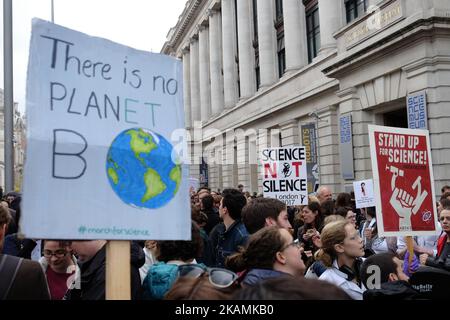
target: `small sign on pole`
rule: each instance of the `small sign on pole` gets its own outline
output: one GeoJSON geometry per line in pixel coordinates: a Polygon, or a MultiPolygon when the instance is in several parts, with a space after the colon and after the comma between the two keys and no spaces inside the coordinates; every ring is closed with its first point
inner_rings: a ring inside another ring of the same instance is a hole
{"type": "Polygon", "coordinates": [[[380,236],[411,236],[432,235],[436,234],[437,216],[434,200],[434,182],[431,157],[429,135],[427,130],[397,128],[369,125],[369,133],[375,196],[376,200],[378,229],[380,236]]]}
{"type": "Polygon", "coordinates": [[[317,191],[319,183],[319,170],[318,165],[317,142],[317,132],[316,128],[315,123],[310,123],[301,125],[302,137],[302,143],[305,148],[306,154],[307,169],[308,191],[309,194],[317,191]]]}
{"type": "Polygon", "coordinates": [[[356,208],[365,208],[375,206],[375,200],[373,190],[373,183],[372,179],[367,179],[369,180],[354,181],[353,184],[355,199],[356,204],[356,208]]]}
{"type": "Polygon", "coordinates": [[[346,114],[341,116],[340,117],[339,121],[340,129],[340,145],[340,157],[342,177],[346,180],[354,180],[354,167],[353,146],[352,121],[351,114],[346,114]]]}
{"type": "Polygon", "coordinates": [[[263,174],[263,193],[265,197],[275,198],[289,205],[303,205],[308,203],[308,198],[306,160],[305,147],[301,146],[289,146],[291,147],[269,148],[263,149],[260,158],[262,162],[263,174]]]}
{"type": "Polygon", "coordinates": [[[420,91],[420,92],[408,95],[406,99],[407,99],[407,110],[408,124],[408,128],[413,129],[427,129],[427,120],[428,122],[427,114],[426,91],[420,91]]]}

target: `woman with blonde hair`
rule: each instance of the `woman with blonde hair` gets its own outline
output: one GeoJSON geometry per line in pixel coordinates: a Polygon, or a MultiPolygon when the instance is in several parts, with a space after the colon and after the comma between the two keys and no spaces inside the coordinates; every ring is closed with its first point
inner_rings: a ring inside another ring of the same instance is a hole
{"type": "Polygon", "coordinates": [[[356,300],[362,300],[363,297],[364,287],[360,282],[360,266],[362,262],[360,257],[364,256],[364,247],[363,242],[353,224],[347,221],[338,221],[327,224],[323,229],[321,235],[322,248],[316,254],[316,259],[322,262],[328,268],[318,279],[327,281],[341,288],[351,297],[356,300]]]}

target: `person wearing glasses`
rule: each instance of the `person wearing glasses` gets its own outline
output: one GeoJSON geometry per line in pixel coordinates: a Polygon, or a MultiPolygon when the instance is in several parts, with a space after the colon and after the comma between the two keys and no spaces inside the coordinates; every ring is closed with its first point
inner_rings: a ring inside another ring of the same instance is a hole
{"type": "Polygon", "coordinates": [[[327,281],[343,289],[352,299],[359,300],[363,300],[363,293],[365,289],[364,285],[360,282],[360,267],[363,261],[359,258],[364,256],[364,246],[363,241],[352,223],[345,221],[338,221],[327,224],[323,229],[321,235],[321,240],[322,246],[316,254],[316,259],[322,262],[328,269],[320,275],[319,280],[327,281]]]}
{"type": "Polygon", "coordinates": [[[73,254],[70,246],[70,242],[59,240],[44,240],[44,245],[43,256],[39,261],[46,276],[48,287],[49,287],[52,300],[62,300],[67,291],[74,286],[73,282],[75,274],[79,275],[80,271],[77,265],[77,260],[73,254]]]}
{"type": "Polygon", "coordinates": [[[341,216],[345,218],[348,222],[352,223],[355,227],[356,229],[356,219],[357,215],[356,214],[351,207],[347,206],[343,207],[338,207],[336,210],[336,214],[341,216]]]}
{"type": "Polygon", "coordinates": [[[243,277],[242,286],[253,285],[263,280],[288,275],[296,277],[302,277],[305,270],[305,266],[301,257],[303,250],[298,241],[294,241],[292,236],[288,230],[274,226],[270,226],[262,229],[250,236],[247,247],[240,252],[229,257],[226,262],[226,267],[236,272],[243,272],[243,277]]]}

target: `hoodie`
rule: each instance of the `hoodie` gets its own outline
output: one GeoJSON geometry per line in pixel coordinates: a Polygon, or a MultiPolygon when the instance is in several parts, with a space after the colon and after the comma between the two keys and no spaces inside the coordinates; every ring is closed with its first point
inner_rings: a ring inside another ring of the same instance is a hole
{"type": "Polygon", "coordinates": [[[164,295],[168,292],[177,278],[178,274],[178,265],[162,262],[158,262],[150,267],[146,277],[143,284],[144,296],[145,299],[155,300],[159,300],[163,299],[164,295]]]}

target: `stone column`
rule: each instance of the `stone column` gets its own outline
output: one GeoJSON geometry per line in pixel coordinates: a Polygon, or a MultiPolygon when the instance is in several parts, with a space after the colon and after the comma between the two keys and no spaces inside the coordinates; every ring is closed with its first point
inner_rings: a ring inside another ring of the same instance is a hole
{"type": "Polygon", "coordinates": [[[223,146],[223,150],[222,155],[224,163],[222,167],[222,177],[223,188],[228,188],[232,187],[235,188],[234,181],[234,170],[235,164],[234,157],[235,159],[234,152],[234,136],[233,139],[226,140],[225,144],[223,146]]]}
{"type": "Polygon", "coordinates": [[[238,180],[238,184],[244,184],[244,190],[246,191],[250,190],[250,165],[248,160],[248,156],[249,148],[247,141],[247,137],[245,135],[238,138],[237,143],[237,160],[238,180]]]}
{"type": "Polygon", "coordinates": [[[287,72],[298,69],[304,66],[308,63],[306,28],[305,6],[301,0],[283,0],[283,9],[284,31],[285,40],[286,60],[286,70],[287,72]]]}
{"type": "Polygon", "coordinates": [[[210,67],[209,52],[209,32],[207,26],[199,25],[199,70],[200,92],[201,118],[202,121],[208,121],[211,115],[210,74],[209,65],[210,67]]]}
{"type": "Polygon", "coordinates": [[[200,175],[200,164],[202,152],[202,146],[201,141],[200,141],[191,133],[191,135],[188,142],[190,165],[189,166],[189,175],[190,177],[199,179],[200,175]]]}
{"type": "Polygon", "coordinates": [[[222,30],[223,52],[223,66],[224,88],[224,107],[228,109],[234,107],[238,101],[238,90],[237,81],[238,77],[237,70],[237,66],[235,61],[237,53],[236,42],[236,30],[235,15],[234,0],[222,0],[222,30]]]}
{"type": "Polygon", "coordinates": [[[191,98],[191,104],[192,116],[191,120],[192,122],[201,120],[200,113],[200,95],[199,72],[199,48],[196,34],[190,41],[190,76],[191,98]]]}
{"type": "MultiPolygon", "coordinates": [[[[450,109],[449,96],[450,76],[448,57],[437,57],[430,61],[429,57],[423,57],[421,60],[412,62],[403,68],[404,77],[408,80],[400,96],[404,96],[407,93],[416,93],[425,89],[426,95],[427,123],[431,148],[431,157],[434,175],[435,193],[438,198],[441,193],[441,188],[445,185],[450,185],[450,130],[447,129],[450,122],[450,109]],[[442,79],[436,82],[435,79],[442,79]]],[[[439,44],[432,45],[434,49],[440,46],[448,47],[448,40],[439,44]]],[[[391,88],[391,96],[393,90],[391,88]]]]}
{"type": "Polygon", "coordinates": [[[208,157],[208,179],[209,177],[208,186],[212,189],[217,189],[217,179],[218,181],[217,172],[217,164],[215,161],[216,154],[215,153],[215,149],[214,142],[208,144],[208,146],[204,149],[208,149],[208,153],[207,151],[208,157]]]}
{"type": "MultiPolygon", "coordinates": [[[[341,90],[336,93],[340,99],[339,108],[339,112],[341,115],[351,113],[352,115],[352,136],[353,150],[354,166],[355,180],[363,180],[371,178],[372,174],[370,148],[368,136],[368,124],[376,123],[375,114],[371,111],[366,111],[362,109],[357,88],[353,87],[351,87],[341,90]]],[[[345,181],[341,179],[344,185],[345,181]]]]}
{"type": "MultiPolygon", "coordinates": [[[[341,191],[340,184],[341,178],[341,174],[339,156],[339,143],[338,120],[337,109],[334,105],[322,109],[317,112],[318,118],[317,122],[318,132],[318,152],[320,180],[319,180],[321,185],[330,186],[332,191],[336,193],[341,191]]],[[[310,119],[313,121],[316,119],[310,119]]]]}
{"type": "Polygon", "coordinates": [[[332,49],[336,48],[336,40],[333,36],[333,33],[337,31],[342,25],[343,18],[342,15],[342,6],[341,1],[331,0],[318,0],[319,10],[320,32],[321,47],[319,52],[322,54],[327,52],[332,49]]]}
{"type": "Polygon", "coordinates": [[[298,121],[296,120],[290,120],[290,121],[280,124],[281,130],[281,132],[282,146],[286,146],[299,145],[300,143],[299,134],[299,130],[298,121]]]}
{"type": "Polygon", "coordinates": [[[209,16],[209,31],[210,53],[210,68],[211,90],[211,110],[213,116],[222,112],[224,104],[223,86],[222,69],[222,42],[221,13],[215,10],[211,10],[208,12],[209,16]]]}
{"type": "Polygon", "coordinates": [[[250,173],[250,187],[248,191],[252,193],[254,192],[258,192],[258,163],[257,159],[258,155],[257,148],[257,135],[254,136],[250,137],[249,136],[248,145],[248,154],[250,173]]]}
{"type": "Polygon", "coordinates": [[[184,85],[183,92],[184,103],[185,117],[185,125],[188,129],[192,125],[191,116],[191,97],[190,74],[190,52],[188,48],[184,48],[182,51],[183,57],[182,56],[183,66],[183,87],[184,85]]]}
{"type": "Polygon", "coordinates": [[[240,87],[241,99],[246,99],[254,95],[256,91],[255,60],[252,43],[253,37],[252,25],[253,20],[251,0],[239,0],[237,3],[237,13],[239,57],[240,87]]]}
{"type": "Polygon", "coordinates": [[[259,58],[261,83],[260,88],[268,87],[277,81],[278,77],[277,67],[276,32],[274,25],[274,1],[262,0],[257,0],[258,32],[259,58]]]}

